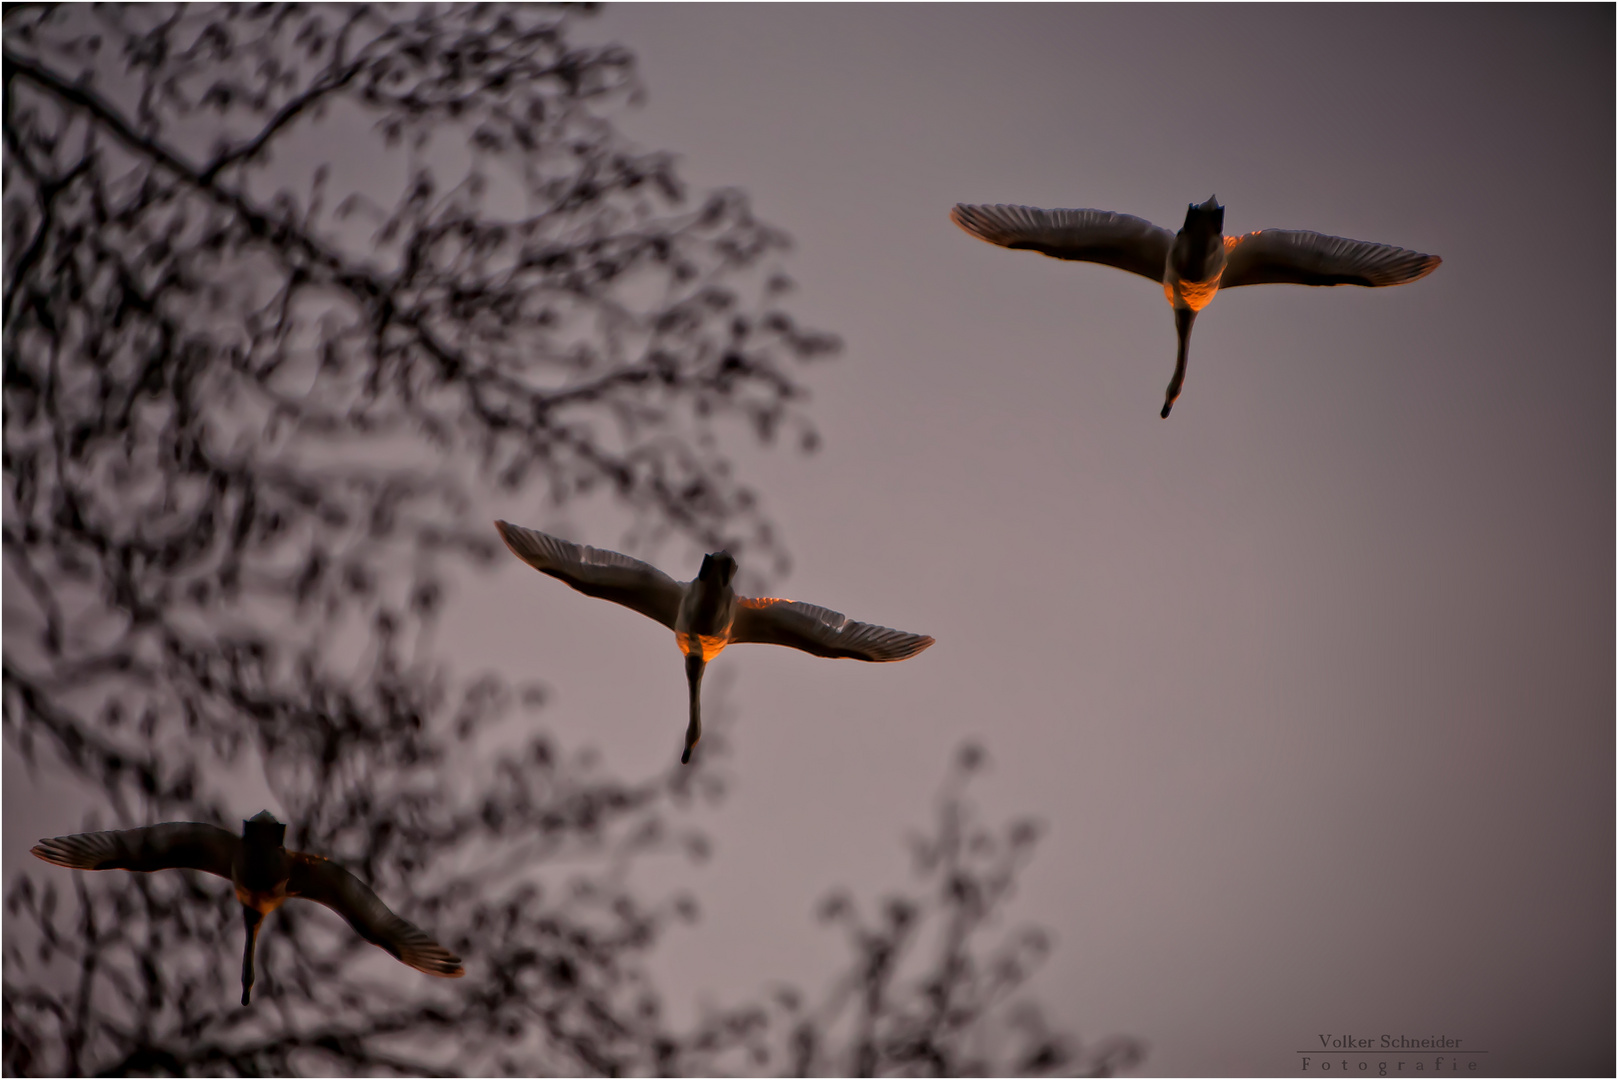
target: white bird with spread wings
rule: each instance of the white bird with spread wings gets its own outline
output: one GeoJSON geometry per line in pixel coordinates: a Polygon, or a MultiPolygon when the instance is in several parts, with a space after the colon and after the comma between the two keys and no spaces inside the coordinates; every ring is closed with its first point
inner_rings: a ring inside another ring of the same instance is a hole
{"type": "Polygon", "coordinates": [[[456,978],[465,974],[460,960],[413,924],[393,913],[365,883],[336,863],[320,856],[284,848],[285,826],[265,811],[244,822],[241,838],[215,825],[195,822],[171,822],[140,828],[76,834],[41,840],[30,852],[44,861],[72,869],[150,872],[171,869],[197,869],[230,880],[243,910],[245,930],[241,1005],[248,1006],[253,985],[256,937],[263,918],[291,898],[309,899],[339,913],[359,935],[413,968],[437,977],[456,978]]]}
{"type": "Polygon", "coordinates": [[[575,544],[538,531],[496,521],[496,527],[512,552],[535,569],[560,580],[582,593],[629,607],[671,629],[684,656],[689,690],[689,720],[681,762],[688,763],[701,734],[699,691],[704,667],[730,643],[761,643],[783,645],[821,656],[883,662],[907,659],[934,643],[934,638],[855,621],[828,609],[786,599],[738,597],[731,585],[738,563],[727,551],[705,555],[696,580],[680,583],[649,564],[619,553],[575,544]]]}
{"type": "Polygon", "coordinates": [[[1196,315],[1220,290],[1253,284],[1288,283],[1315,286],[1350,285],[1373,287],[1406,284],[1428,275],[1442,262],[1441,258],[1389,245],[1347,239],[1314,232],[1267,229],[1236,236],[1223,236],[1223,209],[1212,196],[1204,204],[1190,204],[1184,225],[1177,234],[1132,215],[1089,209],[1046,209],[1009,205],[957,205],[949,216],[960,228],[981,239],[1008,248],[1034,250],[1055,258],[1098,263],[1135,273],[1160,283],[1175,315],[1178,349],[1175,373],[1167,389],[1161,416],[1166,418],[1181,391],[1186,373],[1188,338],[1196,315]]]}

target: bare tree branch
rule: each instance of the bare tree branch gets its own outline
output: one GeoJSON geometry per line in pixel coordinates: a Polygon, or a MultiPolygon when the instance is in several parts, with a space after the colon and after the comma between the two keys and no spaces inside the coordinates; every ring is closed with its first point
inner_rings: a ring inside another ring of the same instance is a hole
{"type": "MultiPolygon", "coordinates": [[[[450,985],[409,977],[323,908],[287,904],[267,924],[253,1007],[234,1004],[241,921],[230,889],[193,872],[24,873],[7,896],[2,1055],[10,1073],[639,1073],[716,1067],[746,1052],[807,1068],[950,1071],[995,1059],[959,1050],[1008,1000],[1033,952],[1013,942],[979,968],[980,915],[1006,898],[1018,861],[956,867],[977,900],[943,900],[942,1005],[915,990],[901,963],[916,940],[909,918],[860,931],[854,969],[831,999],[859,1016],[858,1051],[832,1052],[835,1034],[744,1005],[690,1033],[669,1030],[643,961],[665,931],[696,916],[690,896],[643,896],[632,869],[654,853],[701,859],[707,844],[683,813],[723,797],[723,725],[704,740],[704,764],[624,781],[536,728],[514,742],[495,727],[543,705],[543,687],[452,671],[432,653],[432,633],[456,576],[495,559],[494,534],[471,513],[482,497],[551,509],[589,498],[627,520],[632,542],[687,541],[747,550],[751,567],[784,569],[785,557],[732,456],[782,435],[814,447],[797,372],[838,345],[786,311],[785,240],[734,190],[690,198],[668,155],[630,146],[610,120],[639,90],[628,51],[569,43],[575,9],[489,5],[8,5],[4,12],[4,545],[7,596],[0,732],[32,770],[96,793],[85,826],[226,820],[241,776],[262,777],[290,825],[289,845],[332,856],[466,960],[469,976],[450,985]]],[[[1009,1042],[1046,1072],[1051,1038],[1009,1042]]]]}

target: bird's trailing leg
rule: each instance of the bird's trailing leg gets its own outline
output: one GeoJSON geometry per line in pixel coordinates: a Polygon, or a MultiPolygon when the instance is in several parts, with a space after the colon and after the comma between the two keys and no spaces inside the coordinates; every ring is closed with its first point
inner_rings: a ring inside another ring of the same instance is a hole
{"type": "Polygon", "coordinates": [[[241,1004],[246,1007],[250,1002],[251,989],[255,980],[254,965],[256,938],[263,916],[257,909],[243,905],[245,936],[244,953],[242,973],[242,993],[241,1004]]]}
{"type": "Polygon", "coordinates": [[[1175,401],[1181,393],[1186,372],[1189,337],[1197,312],[1188,308],[1175,308],[1174,312],[1178,342],[1178,348],[1175,372],[1167,389],[1164,404],[1160,416],[1167,419],[1175,401]]]}
{"type": "Polygon", "coordinates": [[[688,680],[690,697],[689,722],[685,738],[685,745],[681,760],[683,765],[691,761],[691,752],[701,737],[700,702],[700,685],[706,662],[699,653],[686,656],[686,672],[688,680]]]}

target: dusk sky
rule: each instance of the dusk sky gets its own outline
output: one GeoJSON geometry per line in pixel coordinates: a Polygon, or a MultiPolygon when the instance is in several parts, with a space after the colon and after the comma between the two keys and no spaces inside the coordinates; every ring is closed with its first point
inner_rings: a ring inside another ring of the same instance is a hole
{"type": "MultiPolygon", "coordinates": [[[[996,763],[978,798],[990,814],[1037,813],[1049,826],[1015,913],[1053,928],[1058,951],[1034,987],[1081,1036],[1131,1033],[1151,1041],[1146,1073],[1291,1073],[1321,1032],[1461,1037],[1491,1075],[1613,1069],[1613,25],[1611,8],[1410,8],[614,5],[584,31],[637,51],[650,98],[624,125],[641,143],[675,150],[693,183],[740,185],[795,241],[796,311],[846,339],[844,354],[809,377],[824,451],[743,456],[795,560],[782,593],[939,639],[931,650],[898,666],[826,661],[765,647],[731,649],[735,793],[712,822],[718,854],[695,878],[706,918],[663,950],[664,974],[720,1001],[829,960],[831,936],[811,925],[812,902],[827,885],[897,877],[904,831],[922,825],[951,749],[982,738],[996,763]],[[1198,320],[1184,395],[1168,421],[1157,416],[1174,361],[1173,317],[1158,288],[1125,272],[988,246],[947,220],[956,201],[1110,209],[1178,228],[1188,202],[1223,201],[1228,232],[1299,227],[1442,255],[1431,277],[1396,289],[1261,287],[1222,294],[1198,320]]],[[[533,664],[556,688],[553,722],[596,734],[613,760],[650,766],[678,748],[684,687],[665,632],[631,613],[576,595],[514,563],[481,593],[464,595],[467,645],[509,671],[533,664]]],[[[694,575],[698,552],[658,553],[678,578],[694,575]]],[[[573,521],[575,539],[611,547],[616,539],[573,521]]]]}
{"type": "MultiPolygon", "coordinates": [[[[991,820],[1033,814],[1047,827],[1007,922],[1049,927],[1056,949],[1028,990],[1067,1031],[1145,1039],[1144,1075],[1295,1074],[1323,1035],[1449,1037],[1480,1053],[1476,1075],[1610,1074],[1614,1067],[1614,8],[1360,6],[611,5],[573,33],[635,51],[649,97],[616,122],[643,147],[674,151],[694,188],[737,186],[797,243],[781,265],[797,282],[793,314],[844,339],[841,355],[802,372],[824,446],[811,456],[736,439],[734,459],[793,558],[774,592],[938,639],[929,651],[898,665],[822,660],[791,650],[739,645],[713,663],[706,685],[723,720],[731,796],[700,818],[716,845],[707,865],[665,871],[699,897],[704,917],[660,946],[656,970],[675,1018],[756,996],[783,979],[815,988],[844,961],[837,935],[814,923],[815,902],[836,884],[871,902],[906,878],[905,834],[926,826],[950,757],[967,738],[983,742],[993,763],[972,797],[991,820]],[[949,222],[955,202],[1112,209],[1178,229],[1189,202],[1223,202],[1227,232],[1304,228],[1441,255],[1435,274],[1398,289],[1263,287],[1221,293],[1198,319],[1184,392],[1167,421],[1157,415],[1174,365],[1174,320],[1158,286],[1122,271],[989,246],[949,222]]],[[[647,775],[678,756],[686,719],[682,662],[666,630],[630,611],[585,597],[513,560],[456,591],[438,642],[463,673],[492,668],[551,687],[543,723],[627,776],[647,775]]],[[[483,513],[611,549],[625,539],[615,517],[546,510],[536,495],[483,513]]],[[[680,540],[640,554],[681,580],[694,577],[702,552],[680,540]]]]}

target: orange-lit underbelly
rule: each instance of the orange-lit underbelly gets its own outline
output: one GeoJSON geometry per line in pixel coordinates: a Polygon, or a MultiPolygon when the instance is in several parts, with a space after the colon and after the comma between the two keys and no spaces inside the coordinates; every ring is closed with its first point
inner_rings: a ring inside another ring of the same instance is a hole
{"type": "Polygon", "coordinates": [[[676,632],[676,638],[682,653],[688,656],[697,655],[705,662],[712,660],[727,646],[729,640],[725,637],[676,632]]]}
{"type": "Polygon", "coordinates": [[[283,904],[286,898],[285,884],[270,892],[260,892],[249,890],[239,885],[235,887],[236,898],[244,905],[250,907],[266,916],[283,904]]]}
{"type": "Polygon", "coordinates": [[[1198,282],[1182,280],[1172,283],[1166,281],[1163,285],[1166,298],[1171,305],[1177,308],[1187,308],[1193,311],[1199,311],[1207,305],[1218,291],[1221,274],[1206,281],[1198,282]]]}

